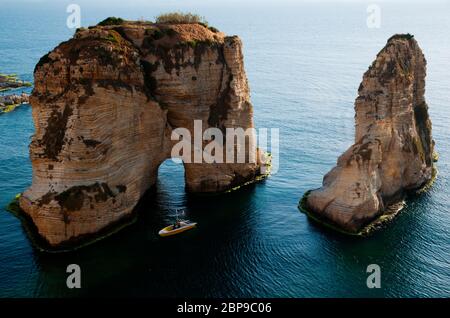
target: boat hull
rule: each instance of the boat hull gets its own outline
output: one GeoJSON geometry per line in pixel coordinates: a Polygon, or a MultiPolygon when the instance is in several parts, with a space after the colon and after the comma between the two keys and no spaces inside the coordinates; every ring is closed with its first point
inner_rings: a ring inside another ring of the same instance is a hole
{"type": "Polygon", "coordinates": [[[180,228],[175,229],[174,230],[172,225],[164,228],[158,232],[161,237],[165,237],[175,235],[186,231],[191,229],[195,227],[197,223],[188,223],[187,225],[185,222],[183,226],[183,222],[180,228]]]}

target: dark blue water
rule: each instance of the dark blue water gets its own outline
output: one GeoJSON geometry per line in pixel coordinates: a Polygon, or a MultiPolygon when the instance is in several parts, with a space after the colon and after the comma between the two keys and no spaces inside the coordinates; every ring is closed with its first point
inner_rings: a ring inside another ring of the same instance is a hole
{"type": "MultiPolygon", "coordinates": [[[[3,209],[15,194],[24,190],[31,183],[31,168],[27,149],[33,130],[31,109],[26,105],[0,118],[0,297],[45,297],[113,295],[124,296],[180,296],[249,297],[265,296],[312,297],[450,297],[450,203],[449,164],[450,42],[449,3],[428,1],[424,4],[381,3],[382,21],[380,30],[366,27],[366,4],[343,2],[339,4],[293,4],[287,1],[267,1],[257,7],[255,0],[246,4],[191,1],[154,2],[128,1],[126,6],[117,1],[93,4],[87,1],[79,1],[82,11],[82,25],[87,26],[113,15],[129,19],[152,18],[161,12],[177,9],[194,11],[206,16],[210,23],[229,34],[237,34],[243,39],[246,68],[252,92],[256,126],[280,129],[280,170],[266,181],[238,192],[216,197],[199,199],[187,196],[184,191],[182,166],[167,161],[161,168],[156,192],[143,200],[138,222],[110,238],[74,253],[54,255],[40,254],[32,248],[18,220],[3,209]],[[297,210],[298,200],[306,190],[319,186],[323,176],[335,163],[337,156],[353,143],[353,104],[363,73],[390,36],[402,32],[414,33],[428,60],[427,98],[433,123],[433,133],[440,156],[438,180],[429,192],[408,202],[407,207],[389,227],[366,239],[344,237],[316,226],[297,210]],[[181,236],[162,240],[156,232],[173,219],[174,208],[185,208],[190,219],[199,222],[198,228],[181,236]],[[82,272],[82,287],[79,291],[66,289],[66,266],[72,263],[80,264],[82,272]],[[373,263],[380,265],[382,273],[382,288],[375,290],[366,288],[366,266],[373,263]]],[[[38,58],[74,33],[66,27],[66,1],[2,1],[0,13],[0,73],[16,73],[25,80],[32,80],[32,72],[38,58]]]]}

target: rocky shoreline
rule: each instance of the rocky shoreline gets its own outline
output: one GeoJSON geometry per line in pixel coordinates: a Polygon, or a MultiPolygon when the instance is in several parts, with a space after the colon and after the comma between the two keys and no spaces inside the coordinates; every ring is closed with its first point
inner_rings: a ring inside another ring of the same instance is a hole
{"type": "Polygon", "coordinates": [[[17,107],[23,104],[28,104],[29,102],[29,95],[25,93],[20,94],[20,95],[16,94],[0,96],[0,114],[7,113],[12,111],[17,107]]]}
{"type": "Polygon", "coordinates": [[[17,75],[13,74],[4,74],[0,73],[0,92],[18,88],[23,87],[28,87],[32,86],[32,84],[28,82],[24,81],[18,79],[17,75]]]}
{"type": "MultiPolygon", "coordinates": [[[[7,113],[13,111],[17,107],[23,104],[29,104],[29,95],[23,92],[19,94],[0,95],[0,114],[7,113]]],[[[31,83],[19,80],[15,74],[9,75],[0,73],[0,92],[5,92],[10,90],[17,89],[23,87],[30,87],[31,83]]]]}

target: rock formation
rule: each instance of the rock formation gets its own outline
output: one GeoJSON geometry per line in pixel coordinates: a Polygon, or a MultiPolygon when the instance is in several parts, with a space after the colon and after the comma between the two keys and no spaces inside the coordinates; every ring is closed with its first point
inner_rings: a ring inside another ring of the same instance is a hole
{"type": "Polygon", "coordinates": [[[0,114],[6,113],[11,111],[15,109],[18,106],[29,102],[29,95],[25,93],[21,93],[20,95],[16,94],[6,95],[0,95],[0,114]]]}
{"type": "MultiPolygon", "coordinates": [[[[71,40],[62,43],[39,61],[34,71],[35,87],[30,99],[35,129],[30,148],[33,172],[32,186],[20,196],[20,207],[33,222],[42,238],[52,247],[78,243],[83,239],[121,223],[130,218],[138,201],[155,183],[159,165],[171,155],[171,133],[174,128],[185,127],[192,131],[194,120],[202,120],[203,128],[216,127],[223,131],[227,128],[240,127],[244,129],[253,127],[252,107],[244,68],[241,41],[237,36],[228,37],[214,29],[200,24],[159,24],[126,21],[116,25],[100,25],[86,29],[79,29],[71,40]]],[[[198,193],[215,193],[225,191],[253,180],[260,175],[261,165],[258,154],[258,161],[253,163],[184,163],[186,190],[198,193]]]]}
{"type": "Polygon", "coordinates": [[[421,188],[432,180],[434,175],[433,160],[433,152],[434,144],[431,133],[431,124],[424,96],[425,90],[426,60],[414,37],[408,34],[392,36],[363,77],[355,104],[355,144],[338,158],[337,166],[324,176],[322,187],[307,193],[301,203],[301,208],[311,216],[348,233],[361,233],[370,225],[397,211],[389,208],[402,201],[407,193],[421,188]]]}
{"type": "Polygon", "coordinates": [[[27,87],[31,86],[31,83],[20,80],[19,80],[15,74],[10,75],[6,74],[1,74],[0,72],[0,92],[12,89],[23,87],[27,87]]]}
{"type": "MultiPolygon", "coordinates": [[[[17,93],[5,95],[0,95],[0,115],[11,111],[15,109],[16,107],[29,102],[29,95],[23,92],[19,94],[17,93]]],[[[23,87],[27,87],[31,86],[31,83],[23,81],[18,79],[17,75],[13,74],[12,75],[4,74],[0,74],[0,92],[3,92],[23,87]]]]}

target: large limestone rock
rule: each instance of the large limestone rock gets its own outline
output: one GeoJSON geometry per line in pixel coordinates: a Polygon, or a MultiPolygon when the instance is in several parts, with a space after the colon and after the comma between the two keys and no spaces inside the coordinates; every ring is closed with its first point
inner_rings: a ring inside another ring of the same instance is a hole
{"type": "MultiPolygon", "coordinates": [[[[20,207],[31,219],[43,239],[51,246],[65,246],[105,230],[129,218],[138,201],[155,182],[159,165],[170,156],[173,142],[170,137],[173,129],[183,127],[193,130],[194,120],[201,120],[203,128],[216,127],[225,132],[226,128],[240,127],[244,129],[253,127],[252,107],[243,63],[242,44],[238,37],[230,37],[199,24],[159,24],[126,22],[119,25],[99,26],[78,30],[73,39],[63,43],[41,59],[35,69],[35,86],[31,99],[35,132],[30,147],[33,172],[32,186],[20,197],[20,207]]],[[[193,192],[212,193],[224,191],[253,180],[260,174],[261,164],[257,155],[257,162],[208,164],[203,163],[185,163],[186,189],[193,192]]]]}
{"type": "Polygon", "coordinates": [[[433,179],[433,142],[431,132],[431,122],[428,115],[428,108],[424,98],[426,69],[426,60],[415,39],[409,35],[396,35],[391,38],[364,75],[355,104],[355,144],[339,157],[337,164],[324,178],[322,187],[307,194],[304,207],[312,216],[347,232],[356,233],[361,232],[369,224],[387,213],[392,213],[391,207],[402,200],[408,191],[419,189],[433,179]]]}

